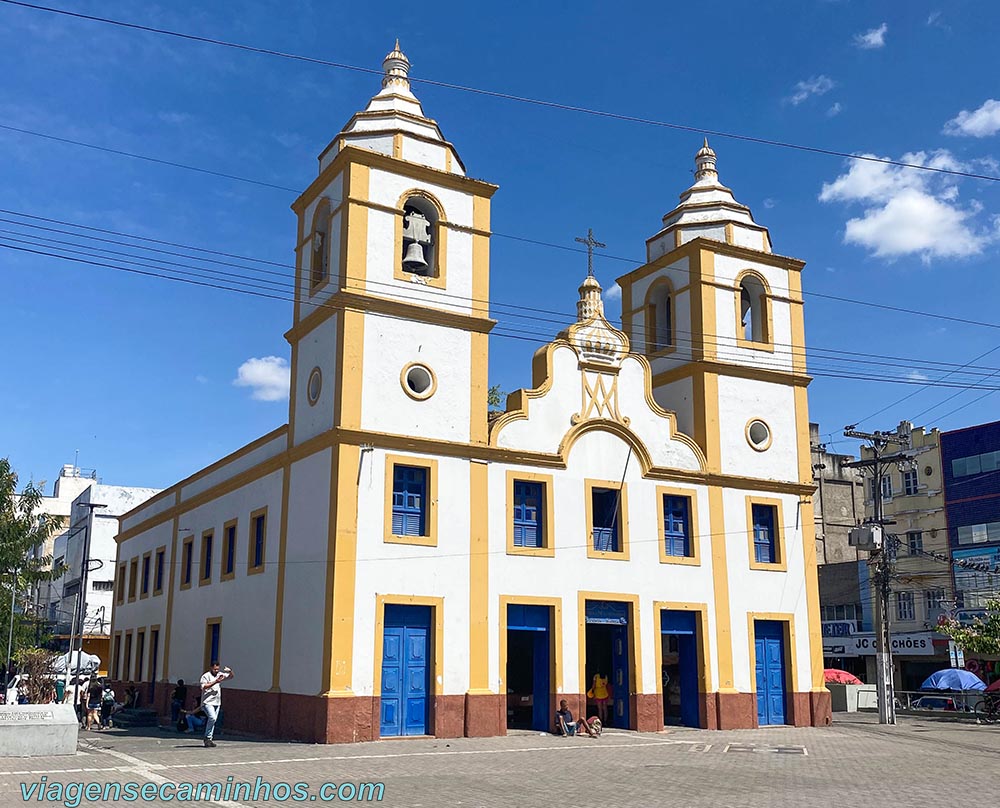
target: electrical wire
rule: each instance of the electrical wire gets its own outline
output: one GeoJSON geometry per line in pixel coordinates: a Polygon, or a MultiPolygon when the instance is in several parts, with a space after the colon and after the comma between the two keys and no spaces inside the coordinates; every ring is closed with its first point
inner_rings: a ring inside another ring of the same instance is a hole
{"type": "MultiPolygon", "coordinates": [[[[584,114],[589,116],[701,134],[719,138],[793,150],[807,153],[882,164],[908,169],[996,182],[1000,182],[1000,177],[918,164],[771,139],[697,126],[659,120],[560,102],[546,100],[425,78],[409,77],[410,82],[562,111],[584,114]]],[[[260,55],[267,55],[321,66],[373,75],[383,75],[383,71],[329,60],[166,29],[16,0],[0,0],[5,4],[128,29],[244,51],[260,55]]]]}

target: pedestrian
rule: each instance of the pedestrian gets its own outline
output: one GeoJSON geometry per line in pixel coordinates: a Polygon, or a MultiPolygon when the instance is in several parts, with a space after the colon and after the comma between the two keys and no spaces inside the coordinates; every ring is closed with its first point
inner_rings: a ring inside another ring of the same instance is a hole
{"type": "Polygon", "coordinates": [[[180,714],[185,708],[187,696],[187,687],[183,679],[178,679],[177,684],[173,691],[171,701],[171,723],[176,724],[180,714]]]}
{"type": "Polygon", "coordinates": [[[115,705],[116,695],[109,682],[105,681],[104,687],[101,699],[100,718],[100,723],[101,729],[107,729],[112,726],[111,717],[112,711],[115,705]]]}
{"type": "Polygon", "coordinates": [[[231,668],[227,667],[220,669],[219,661],[213,660],[209,670],[203,674],[200,680],[201,694],[201,705],[207,716],[204,741],[204,747],[216,747],[213,738],[215,726],[221,706],[221,682],[233,678],[234,674],[231,668]]]}
{"type": "Polygon", "coordinates": [[[95,677],[90,683],[87,688],[86,725],[86,730],[100,729],[101,723],[99,713],[101,709],[103,694],[103,686],[101,681],[95,677]]]}

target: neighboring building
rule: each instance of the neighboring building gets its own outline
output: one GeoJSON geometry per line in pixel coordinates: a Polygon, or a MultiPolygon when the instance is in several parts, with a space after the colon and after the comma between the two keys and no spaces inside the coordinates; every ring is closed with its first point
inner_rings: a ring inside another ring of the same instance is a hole
{"type": "Polygon", "coordinates": [[[58,560],[67,566],[66,572],[52,583],[56,638],[68,646],[71,632],[84,637],[83,651],[99,655],[102,661],[102,670],[106,670],[110,655],[110,630],[113,605],[117,548],[115,537],[118,531],[118,517],[159,493],[159,489],[114,486],[93,482],[73,500],[69,513],[67,529],[55,540],[54,563],[58,560]],[[74,627],[73,616],[79,607],[85,548],[88,544],[87,588],[83,600],[82,613],[84,617],[81,627],[79,615],[74,627]]]}
{"type": "Polygon", "coordinates": [[[815,524],[819,587],[824,639],[824,666],[848,671],[862,678],[868,674],[863,656],[849,655],[845,638],[871,631],[871,625],[865,622],[864,602],[869,599],[867,555],[849,544],[848,533],[864,518],[864,479],[860,471],[847,465],[857,459],[853,456],[829,452],[820,441],[819,425],[810,423],[810,432],[812,468],[817,490],[813,498],[815,505],[815,524]]]}
{"type": "MultiPolygon", "coordinates": [[[[910,448],[922,451],[912,463],[900,468],[894,465],[883,479],[881,491],[875,491],[875,480],[869,474],[865,483],[865,514],[868,519],[874,516],[875,496],[881,496],[883,518],[889,522],[886,531],[896,536],[899,543],[896,549],[889,618],[895,638],[894,663],[898,688],[905,690],[916,690],[927,675],[948,665],[947,640],[933,630],[954,596],[947,557],[949,553],[947,525],[944,504],[944,481],[940,451],[941,437],[938,429],[926,430],[903,421],[896,430],[900,434],[910,433],[910,448]],[[933,554],[945,555],[944,561],[933,554]]],[[[872,623],[873,600],[863,602],[866,609],[865,622],[872,623]]],[[[862,446],[862,458],[871,458],[871,448],[862,446]]],[[[870,674],[874,676],[874,656],[868,660],[870,674]]]]}
{"type": "MultiPolygon", "coordinates": [[[[60,517],[61,525],[58,530],[51,535],[44,545],[36,549],[34,553],[36,557],[51,556],[56,567],[62,563],[64,557],[57,552],[56,544],[70,529],[70,519],[73,501],[83,492],[97,482],[96,472],[89,470],[85,471],[74,465],[67,464],[62,467],[53,487],[53,496],[43,498],[38,512],[60,517]]],[[[32,610],[36,616],[47,621],[54,627],[65,617],[59,613],[60,588],[52,582],[41,582],[33,587],[30,593],[30,601],[32,610]]],[[[71,614],[65,618],[70,620],[71,614]]]]}
{"type": "MultiPolygon", "coordinates": [[[[599,283],[590,275],[580,285],[576,321],[534,355],[531,389],[516,390],[499,418],[487,418],[490,200],[497,186],[467,177],[461,159],[410,91],[407,59],[397,48],[384,61],[383,88],[319,156],[319,176],[292,206],[298,218],[296,294],[292,329],[289,422],[120,517],[112,675],[145,683],[196,678],[215,657],[238,675],[226,688],[227,726],[322,743],[403,735],[492,736],[518,725],[548,730],[559,697],[583,714],[595,674],[612,682],[610,725],[655,731],[670,722],[713,728],[828,723],[815,556],[800,261],[771,253],[770,235],[719,181],[714,152],[706,145],[697,153],[695,180],[647,243],[647,264],[622,277],[623,330],[605,320],[599,283]]],[[[165,712],[167,689],[159,686],[155,703],[165,712]]]]}
{"type": "Polygon", "coordinates": [[[959,609],[982,609],[989,598],[998,596],[1000,589],[1000,478],[1000,421],[942,433],[941,446],[944,475],[948,533],[953,557],[956,563],[954,570],[955,597],[959,609]],[[989,566],[991,573],[961,566],[962,562],[989,566]]]}

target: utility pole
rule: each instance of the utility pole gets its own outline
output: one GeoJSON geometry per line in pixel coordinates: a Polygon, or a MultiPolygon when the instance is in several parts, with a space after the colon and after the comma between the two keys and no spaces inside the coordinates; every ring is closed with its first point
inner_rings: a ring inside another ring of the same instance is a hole
{"type": "Polygon", "coordinates": [[[885,533],[885,525],[896,523],[885,519],[883,509],[883,482],[890,467],[896,465],[905,468],[912,465],[916,456],[923,451],[911,449],[911,434],[902,424],[895,432],[859,432],[851,426],[844,429],[844,436],[866,441],[871,449],[871,458],[844,464],[845,467],[859,468],[868,472],[873,482],[873,518],[865,521],[867,525],[851,530],[850,542],[860,549],[869,550],[870,575],[876,589],[875,612],[877,688],[879,719],[880,724],[896,724],[891,643],[890,606],[891,580],[895,551],[896,538],[885,533]],[[890,447],[899,448],[889,452],[890,447]]]}
{"type": "Polygon", "coordinates": [[[88,503],[80,503],[80,507],[88,508],[87,519],[84,526],[84,539],[81,576],[81,583],[79,593],[80,630],[79,645],[76,658],[74,693],[74,704],[77,703],[82,652],[83,637],[85,633],[87,601],[87,589],[89,565],[89,554],[91,533],[90,526],[93,519],[93,510],[101,508],[107,508],[105,504],[88,503]]]}

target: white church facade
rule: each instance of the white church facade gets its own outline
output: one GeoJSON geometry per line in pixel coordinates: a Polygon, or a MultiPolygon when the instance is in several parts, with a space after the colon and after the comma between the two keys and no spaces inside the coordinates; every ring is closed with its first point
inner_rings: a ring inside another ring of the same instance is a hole
{"type": "Polygon", "coordinates": [[[769,234],[720,182],[709,144],[697,153],[695,182],[647,244],[647,264],[621,277],[623,329],[606,321],[598,281],[589,275],[580,286],[576,320],[534,355],[531,387],[510,394],[503,414],[488,414],[490,200],[497,186],[469,178],[456,151],[410,91],[407,60],[397,46],[384,61],[383,88],[319,156],[319,176],[292,206],[297,218],[297,289],[292,328],[289,423],[171,487],[120,519],[111,669],[114,679],[134,682],[166,713],[171,680],[195,681],[214,657],[238,672],[225,694],[227,727],[321,743],[407,735],[492,736],[514,727],[549,729],[559,698],[576,713],[606,711],[611,726],[647,731],[672,723],[709,728],[827,724],[831,705],[823,681],[806,386],[800,261],[772,254],[769,234]]]}

